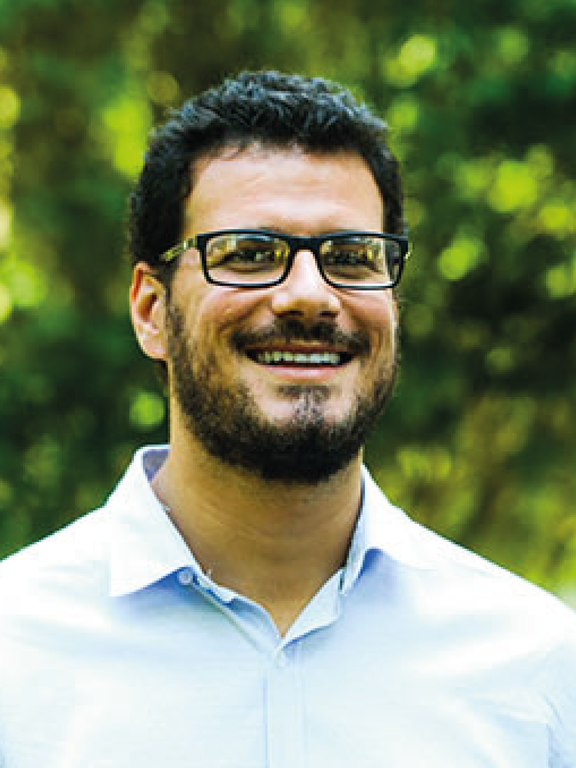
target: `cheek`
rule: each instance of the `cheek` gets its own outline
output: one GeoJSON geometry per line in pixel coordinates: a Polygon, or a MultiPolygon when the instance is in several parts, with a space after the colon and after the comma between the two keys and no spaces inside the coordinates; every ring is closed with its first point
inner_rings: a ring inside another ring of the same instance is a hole
{"type": "Polygon", "coordinates": [[[393,297],[381,296],[382,300],[372,299],[356,313],[356,320],[359,326],[367,330],[371,338],[375,349],[388,349],[393,347],[396,341],[398,322],[398,313],[396,301],[393,297]]]}
{"type": "Polygon", "coordinates": [[[258,291],[253,291],[214,286],[212,286],[212,290],[204,295],[197,308],[197,315],[202,322],[208,323],[214,328],[224,333],[255,320],[260,299],[258,291]]]}
{"type": "Polygon", "coordinates": [[[258,301],[255,301],[256,297],[247,291],[240,292],[224,288],[220,289],[215,286],[215,291],[203,296],[201,300],[190,314],[188,327],[189,337],[198,356],[213,358],[219,367],[237,363],[230,338],[240,330],[254,330],[258,325],[258,301]]]}

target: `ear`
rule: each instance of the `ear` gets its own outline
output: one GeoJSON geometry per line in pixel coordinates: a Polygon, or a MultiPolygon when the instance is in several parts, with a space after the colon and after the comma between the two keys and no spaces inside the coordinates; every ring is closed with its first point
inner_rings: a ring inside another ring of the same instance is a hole
{"type": "Polygon", "coordinates": [[[165,288],[152,271],[149,265],[140,261],[134,268],[129,295],[131,318],[136,337],[143,352],[150,358],[161,360],[166,360],[165,317],[165,288]]]}

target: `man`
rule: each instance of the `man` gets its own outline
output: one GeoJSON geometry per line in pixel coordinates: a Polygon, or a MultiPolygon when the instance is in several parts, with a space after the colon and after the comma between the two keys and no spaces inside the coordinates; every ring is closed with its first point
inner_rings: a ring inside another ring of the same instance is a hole
{"type": "Polygon", "coordinates": [[[576,766],[576,620],[570,611],[549,595],[414,524],[386,500],[362,467],[362,444],[393,389],[397,355],[398,312],[395,292],[407,253],[397,163],[386,146],[385,125],[342,89],[319,80],[268,73],[245,73],[189,102],[155,135],[130,206],[130,239],[134,264],[130,306],[138,343],[166,374],[170,404],[170,446],[142,449],[105,507],[6,561],[0,569],[0,749],[9,768],[199,766],[203,768],[394,767],[568,768],[576,766]]]}

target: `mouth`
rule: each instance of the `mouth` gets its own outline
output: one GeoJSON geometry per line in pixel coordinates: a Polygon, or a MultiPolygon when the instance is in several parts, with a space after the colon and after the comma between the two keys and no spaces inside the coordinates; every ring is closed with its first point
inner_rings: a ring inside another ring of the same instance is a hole
{"type": "Polygon", "coordinates": [[[367,336],[362,333],[346,334],[327,324],[319,324],[310,328],[293,320],[277,327],[255,333],[237,333],[233,339],[233,344],[238,352],[245,355],[253,362],[264,367],[289,369],[294,372],[300,370],[304,374],[307,369],[310,375],[321,370],[328,371],[344,367],[355,359],[366,355],[370,347],[367,336]]]}
{"type": "Polygon", "coordinates": [[[312,366],[337,367],[346,364],[353,358],[351,354],[339,351],[311,350],[264,349],[262,350],[248,350],[248,357],[254,361],[262,365],[282,366],[282,365],[311,367],[312,366]]]}

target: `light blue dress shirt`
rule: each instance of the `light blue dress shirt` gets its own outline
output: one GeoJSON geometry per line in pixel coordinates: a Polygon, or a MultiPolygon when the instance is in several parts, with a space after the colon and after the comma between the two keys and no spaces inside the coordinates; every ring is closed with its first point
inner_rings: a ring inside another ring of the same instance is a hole
{"type": "Polygon", "coordinates": [[[165,455],[165,447],[141,450],[106,506],[0,564],[0,766],[13,768],[576,768],[576,618],[569,609],[551,596],[415,524],[390,504],[365,473],[363,505],[346,566],[325,584],[283,638],[263,608],[217,584],[204,574],[154,495],[147,481],[165,455]]]}

